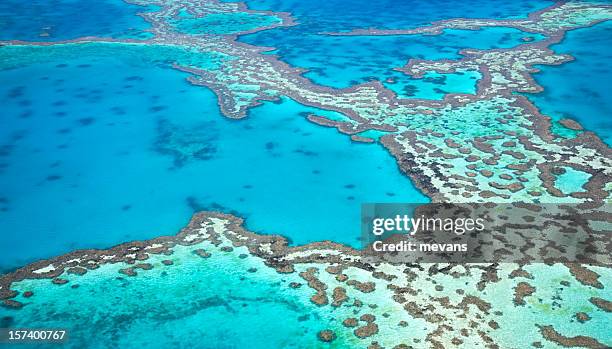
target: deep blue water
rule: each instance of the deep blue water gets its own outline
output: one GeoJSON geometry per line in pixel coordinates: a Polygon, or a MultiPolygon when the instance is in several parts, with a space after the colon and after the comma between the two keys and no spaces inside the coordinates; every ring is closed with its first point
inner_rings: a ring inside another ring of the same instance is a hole
{"type": "Polygon", "coordinates": [[[612,60],[612,22],[605,22],[592,27],[568,32],[566,38],[559,44],[552,46],[554,52],[570,54],[576,57],[575,61],[558,66],[543,66],[537,67],[543,71],[534,75],[536,81],[544,87],[545,91],[541,93],[527,96],[546,114],[557,120],[568,117],[579,121],[585,129],[592,131],[599,135],[608,145],[612,145],[612,90],[609,85],[612,80],[612,70],[609,65],[612,60]]]}
{"type": "Polygon", "coordinates": [[[524,18],[530,13],[551,5],[553,1],[534,0],[499,1],[491,0],[467,0],[463,1],[449,0],[410,0],[406,1],[388,0],[341,0],[319,1],[281,0],[246,0],[245,2],[250,8],[262,10],[284,11],[291,12],[302,25],[297,30],[313,33],[324,31],[346,31],[357,28],[375,27],[388,29],[407,28],[428,24],[433,21],[459,17],[476,18],[524,18]]]}
{"type": "Polygon", "coordinates": [[[237,213],[246,217],[248,228],[266,233],[282,233],[298,243],[327,239],[357,245],[360,202],[422,201],[426,200],[399,171],[392,157],[378,144],[355,144],[334,129],[309,123],[301,113],[317,111],[289,101],[280,104],[268,103],[255,109],[243,120],[230,120],[220,115],[214,94],[205,88],[192,86],[184,80],[187,75],[174,70],[150,66],[122,57],[87,57],[0,71],[0,102],[4,110],[0,117],[0,218],[4,241],[0,246],[0,266],[7,267],[85,247],[104,247],[125,241],[174,233],[186,223],[194,211],[208,209],[237,213]]]}
{"type": "Polygon", "coordinates": [[[150,34],[141,31],[151,26],[136,13],[145,12],[148,8],[136,5],[128,4],[121,0],[97,0],[93,1],[75,0],[30,0],[26,1],[12,0],[1,0],[0,5],[0,40],[49,41],[53,41],[73,39],[84,36],[95,36],[125,38],[146,38],[150,34]]]}

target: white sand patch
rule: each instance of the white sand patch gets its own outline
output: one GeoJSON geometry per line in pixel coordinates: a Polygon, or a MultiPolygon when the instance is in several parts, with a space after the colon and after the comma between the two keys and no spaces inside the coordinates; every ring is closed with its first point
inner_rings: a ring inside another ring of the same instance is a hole
{"type": "Polygon", "coordinates": [[[41,268],[32,272],[35,274],[42,274],[52,272],[56,270],[56,268],[51,264],[50,263],[47,267],[41,268]]]}
{"type": "Polygon", "coordinates": [[[147,249],[151,249],[162,248],[164,245],[156,243],[157,244],[153,244],[145,248],[147,249]]]}
{"type": "Polygon", "coordinates": [[[318,254],[322,256],[339,255],[341,254],[341,252],[336,250],[332,250],[314,249],[316,250],[300,251],[291,253],[281,259],[284,260],[291,260],[297,258],[302,258],[310,256],[314,254],[318,254]]]}

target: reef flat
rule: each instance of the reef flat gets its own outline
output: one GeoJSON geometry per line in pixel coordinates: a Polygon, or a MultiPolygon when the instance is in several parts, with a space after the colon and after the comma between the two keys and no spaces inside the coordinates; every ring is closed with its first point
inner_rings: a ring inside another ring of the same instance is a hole
{"type": "Polygon", "coordinates": [[[604,348],[612,343],[609,330],[611,290],[603,284],[611,277],[609,268],[557,264],[543,268],[539,265],[497,264],[461,264],[427,263],[415,265],[367,262],[360,252],[331,242],[323,242],[290,248],[283,237],[257,235],[243,229],[241,220],[233,216],[204,212],[195,215],[188,226],[175,236],[160,237],[149,241],[127,243],[105,250],[84,250],[37,262],[0,277],[0,297],[4,299],[0,315],[4,326],[68,327],[72,330],[70,347],[89,346],[111,347],[137,343],[161,348],[180,341],[194,343],[206,337],[218,346],[248,343],[256,347],[364,347],[375,348],[430,347],[437,348],[460,347],[517,348],[528,347],[573,347],[604,348]],[[237,326],[207,322],[216,318],[209,308],[232,314],[237,326]],[[282,316],[268,314],[267,302],[274,305],[272,311],[284,311],[282,316]],[[262,333],[249,332],[250,325],[269,335],[262,341],[262,333]],[[251,313],[258,304],[264,304],[256,316],[251,313]],[[219,280],[219,269],[231,274],[219,280]],[[223,337],[215,327],[228,331],[223,337]],[[143,331],[152,336],[138,336],[143,331]],[[182,325],[191,331],[178,330],[182,325]]]}
{"type": "MultiPolygon", "coordinates": [[[[558,2],[523,19],[448,19],[423,27],[407,29],[366,29],[322,34],[330,36],[441,35],[447,29],[476,30],[486,27],[505,27],[543,36],[505,48],[460,50],[461,59],[413,59],[395,70],[418,80],[430,74],[478,73],[479,78],[474,93],[446,93],[442,99],[402,98],[378,80],[341,89],[318,85],[304,76],[306,70],[292,67],[267,49],[237,41],[238,36],[299,24],[289,13],[250,10],[244,4],[203,0],[169,1],[130,1],[140,5],[157,5],[157,9],[140,14],[150,25],[151,39],[86,37],[56,42],[2,41],[0,51],[9,67],[45,61],[46,55],[63,57],[78,55],[83,49],[131,51],[151,64],[164,64],[191,75],[188,82],[211,89],[216,95],[221,112],[228,118],[243,119],[253,107],[287,98],[306,106],[341,114],[338,118],[314,111],[307,116],[311,122],[340,130],[357,142],[379,142],[391,152],[403,172],[434,202],[533,202],[578,203],[584,208],[599,208],[611,199],[612,150],[593,132],[585,130],[576,120],[561,119],[558,126],[570,130],[562,137],[553,130],[551,118],[541,113],[522,93],[538,93],[543,90],[532,77],[539,65],[560,65],[573,59],[569,54],[556,54],[550,46],[559,43],[568,31],[591,26],[612,18],[612,6],[604,2],[558,2]]],[[[198,296],[201,285],[188,277],[207,270],[203,265],[221,255],[236,261],[226,274],[266,275],[256,282],[265,284],[264,292],[278,292],[300,303],[292,308],[317,320],[304,319],[303,337],[286,328],[282,335],[307,342],[293,344],[297,347],[486,347],[490,348],[555,347],[605,348],[612,345],[610,334],[610,267],[573,264],[468,264],[464,265],[368,263],[357,251],[330,241],[291,247],[283,237],[252,234],[241,227],[239,218],[213,213],[196,214],[189,226],[176,236],[121,245],[109,250],[84,250],[32,264],[0,278],[3,319],[8,327],[41,321],[39,325],[72,324],[91,317],[82,303],[87,297],[71,297],[69,292],[85,292],[97,301],[97,286],[109,282],[112,296],[121,299],[120,293],[134,283],[143,288],[159,284],[163,273],[185,276],[173,280],[172,287],[197,290],[178,295],[131,293],[136,297],[153,300],[135,311],[128,308],[108,322],[100,319],[101,337],[121,347],[119,332],[158,329],[159,323],[137,324],[137,314],[165,303],[184,302],[198,296]],[[48,299],[61,300],[56,309],[48,299]]],[[[209,307],[231,308],[227,299],[199,299],[183,306],[179,320],[209,307]]],[[[166,329],[156,339],[159,346],[177,341],[166,329]]],[[[91,328],[74,325],[78,339],[92,338],[91,328]]],[[[203,333],[194,331],[192,341],[203,333]]],[[[168,319],[168,311],[159,314],[168,319]]]]}
{"type": "MultiPolygon", "coordinates": [[[[373,130],[389,132],[379,140],[392,152],[401,168],[423,192],[435,201],[481,201],[493,198],[498,201],[536,200],[540,202],[571,200],[578,201],[607,199],[610,191],[605,189],[610,173],[610,149],[593,132],[581,132],[571,139],[560,139],[551,132],[550,118],[541,114],[526,98],[514,93],[536,93],[542,90],[530,75],[538,70],[533,65],[557,65],[571,60],[571,55],[557,55],[547,47],[560,41],[568,30],[594,25],[612,17],[611,5],[594,2],[560,2],[530,15],[528,19],[494,20],[460,19],[448,20],[429,26],[390,34],[440,34],[444,28],[478,29],[485,26],[505,26],[543,35],[546,39],[505,49],[462,50],[463,59],[434,61],[412,60],[398,70],[418,78],[428,72],[451,73],[459,71],[478,71],[482,76],[478,83],[476,94],[446,94],[443,100],[399,99],[396,94],[377,81],[345,89],[334,89],[316,85],[301,75],[304,71],[289,66],[272,55],[263,54],[267,49],[236,42],[236,36],[275,27],[296,25],[289,14],[247,10],[243,4],[208,1],[185,2],[179,1],[145,2],[135,0],[136,4],[160,6],[160,11],[141,14],[151,25],[154,38],[139,42],[151,47],[180,46],[184,49],[228,57],[220,66],[212,70],[192,62],[173,61],[174,68],[193,74],[189,79],[193,84],[207,86],[216,93],[222,112],[230,118],[244,118],[248,109],[267,101],[285,96],[305,105],[342,113],[351,119],[345,122],[312,118],[322,124],[333,126],[357,140],[364,140],[358,133],[373,130]],[[184,19],[205,17],[212,13],[232,13],[275,17],[283,20],[264,21],[264,27],[227,29],[234,22],[220,21],[224,29],[218,32],[186,34],[175,30],[175,22],[184,19]],[[586,193],[575,194],[571,199],[554,187],[554,168],[567,167],[591,174],[586,193]]],[[[43,43],[3,42],[9,46],[40,46],[69,45],[75,50],[91,41],[108,41],[100,38],[83,38],[60,43],[43,43]]],[[[351,33],[384,35],[388,33],[370,30],[351,33]]],[[[135,40],[111,40],[123,46],[135,40]]],[[[573,122],[571,127],[581,129],[573,122]]]]}

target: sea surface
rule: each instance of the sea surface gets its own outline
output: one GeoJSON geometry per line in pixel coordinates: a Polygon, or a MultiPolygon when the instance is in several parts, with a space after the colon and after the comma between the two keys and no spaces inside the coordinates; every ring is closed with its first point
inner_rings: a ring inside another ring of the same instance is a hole
{"type": "Polygon", "coordinates": [[[149,38],[151,34],[144,31],[151,26],[142,18],[136,15],[140,12],[144,12],[155,7],[145,7],[127,3],[121,0],[98,0],[94,1],[74,0],[32,0],[28,1],[4,0],[0,2],[0,40],[47,41],[56,41],[74,39],[85,36],[91,36],[142,39],[149,38]]]}
{"type": "Polygon", "coordinates": [[[245,0],[249,8],[259,10],[284,11],[290,12],[298,21],[302,25],[287,30],[296,30],[311,33],[331,31],[348,31],[355,29],[373,27],[385,29],[402,29],[426,25],[434,21],[452,18],[525,18],[529,13],[537,11],[553,4],[553,1],[543,0],[493,1],[485,0],[468,0],[459,2],[452,0],[422,0],[406,1],[384,0],[375,1],[361,0],[308,1],[292,0],[245,0]]]}
{"type": "Polygon", "coordinates": [[[59,60],[0,71],[0,102],[3,106],[0,134],[0,218],[4,240],[0,247],[0,266],[7,268],[81,248],[110,246],[124,241],[145,239],[175,233],[186,224],[194,212],[206,209],[238,214],[246,218],[248,227],[256,232],[284,234],[297,244],[328,239],[358,246],[360,202],[424,202],[428,199],[415,189],[408,178],[402,175],[390,154],[381,145],[356,143],[333,129],[315,125],[305,119],[306,114],[320,111],[286,100],[254,108],[244,120],[230,120],[221,115],[214,94],[206,88],[192,86],[185,79],[188,75],[172,69],[146,65],[135,56],[115,54],[99,49],[106,54],[98,58],[94,53],[77,58],[61,55],[59,60]]]}

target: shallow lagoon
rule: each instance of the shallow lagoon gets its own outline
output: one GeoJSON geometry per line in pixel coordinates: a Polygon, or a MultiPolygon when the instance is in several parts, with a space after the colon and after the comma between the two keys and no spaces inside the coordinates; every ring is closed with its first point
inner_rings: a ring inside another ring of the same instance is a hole
{"type": "Polygon", "coordinates": [[[427,201],[399,171],[392,157],[379,144],[357,144],[334,129],[322,127],[306,121],[303,113],[318,111],[290,101],[271,103],[255,108],[245,120],[230,120],[220,115],[214,94],[205,88],[192,86],[185,80],[186,74],[173,70],[145,65],[128,55],[115,58],[88,56],[0,71],[0,99],[6,111],[0,118],[4,126],[0,131],[0,220],[4,234],[0,265],[7,268],[78,248],[110,246],[123,241],[143,239],[176,232],[186,223],[194,211],[208,209],[237,213],[246,217],[248,228],[265,233],[285,233],[295,244],[326,239],[357,245],[360,202],[427,201]]]}
{"type": "MultiPolygon", "coordinates": [[[[184,347],[188,344],[201,348],[331,348],[317,339],[317,332],[327,328],[342,327],[335,318],[338,314],[321,309],[309,301],[310,291],[304,286],[296,290],[288,285],[292,282],[305,282],[297,274],[281,275],[256,258],[239,259],[238,253],[223,253],[213,247],[207,247],[208,251],[214,250],[211,257],[205,259],[193,254],[191,248],[181,247],[171,256],[159,256],[150,261],[155,267],[150,271],[139,271],[137,277],[129,277],[117,272],[123,265],[106,265],[83,276],[67,276],[70,283],[60,286],[51,284],[49,280],[27,280],[21,284],[24,289],[34,290],[34,296],[26,301],[30,303],[19,311],[0,307],[0,325],[18,328],[24,326],[69,329],[69,338],[61,347],[74,348],[112,348],[135,347],[159,348],[184,347]],[[175,263],[171,266],[165,266],[159,260],[169,258],[175,263]]],[[[347,348],[352,346],[346,342],[357,340],[349,332],[334,342],[332,348],[347,348]]],[[[244,246],[238,252],[249,253],[244,246]]],[[[54,348],[58,344],[51,344],[44,347],[54,348]]],[[[36,349],[42,346],[21,346],[36,349]]],[[[337,309],[345,313],[350,310],[337,309]]]]}
{"type": "Polygon", "coordinates": [[[191,18],[183,16],[177,21],[173,21],[176,30],[179,32],[197,35],[198,34],[209,34],[225,35],[254,30],[258,28],[279,24],[283,21],[276,16],[243,12],[230,13],[232,14],[225,13],[209,14],[203,17],[197,18],[191,18]]]}

